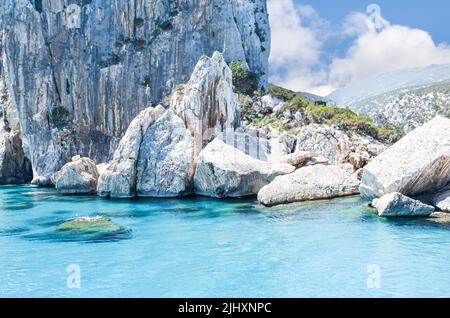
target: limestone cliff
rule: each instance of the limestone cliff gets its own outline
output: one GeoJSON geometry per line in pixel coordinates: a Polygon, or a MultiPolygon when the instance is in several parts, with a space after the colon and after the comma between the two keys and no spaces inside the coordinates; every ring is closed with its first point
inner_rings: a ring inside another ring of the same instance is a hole
{"type": "Polygon", "coordinates": [[[147,107],[161,101],[164,96],[172,92],[177,84],[187,82],[199,58],[204,54],[211,56],[214,51],[222,51],[227,61],[241,61],[247,63],[250,69],[258,75],[260,86],[266,86],[268,59],[270,48],[270,33],[265,0],[35,0],[2,0],[0,4],[0,31],[4,36],[3,50],[4,54],[3,62],[13,103],[17,107],[22,131],[29,141],[34,174],[48,177],[77,154],[89,157],[100,163],[110,159],[118,142],[134,117],[147,107]]]}

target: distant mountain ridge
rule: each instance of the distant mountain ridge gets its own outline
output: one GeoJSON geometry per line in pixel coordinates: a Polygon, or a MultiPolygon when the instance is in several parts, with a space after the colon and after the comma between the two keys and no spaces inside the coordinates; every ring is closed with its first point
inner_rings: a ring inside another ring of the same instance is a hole
{"type": "Polygon", "coordinates": [[[424,68],[408,69],[377,75],[361,81],[353,83],[344,88],[337,90],[327,97],[341,107],[346,107],[360,114],[368,114],[379,124],[390,124],[402,128],[406,133],[438,115],[450,116],[450,64],[434,65],[424,68]]]}
{"type": "Polygon", "coordinates": [[[409,87],[415,87],[440,82],[446,80],[450,80],[450,64],[443,64],[441,65],[433,65],[423,68],[419,68],[400,70],[376,75],[363,80],[352,83],[345,87],[337,90],[330,94],[328,97],[339,105],[344,106],[348,106],[359,101],[398,89],[409,87]]]}
{"type": "Polygon", "coordinates": [[[325,96],[321,96],[310,93],[304,92],[296,92],[296,95],[302,98],[305,98],[310,100],[314,102],[325,102],[329,105],[335,105],[335,102],[329,98],[325,96]]]}

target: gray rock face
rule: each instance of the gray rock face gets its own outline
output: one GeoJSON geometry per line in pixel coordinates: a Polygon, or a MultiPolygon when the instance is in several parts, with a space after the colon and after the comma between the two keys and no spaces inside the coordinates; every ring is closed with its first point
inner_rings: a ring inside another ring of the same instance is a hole
{"type": "Polygon", "coordinates": [[[187,82],[199,58],[204,54],[211,56],[214,51],[222,51],[226,61],[245,61],[251,70],[259,76],[261,87],[267,84],[268,57],[270,53],[270,34],[265,0],[212,0],[208,1],[188,0],[146,0],[106,2],[102,0],[77,1],[59,0],[48,1],[4,0],[0,4],[0,33],[4,33],[5,70],[11,85],[11,97],[18,111],[22,131],[29,141],[35,175],[49,177],[75,154],[81,154],[99,163],[110,160],[119,141],[132,120],[145,108],[161,101],[164,96],[172,92],[177,84],[187,82]]]}
{"type": "Polygon", "coordinates": [[[31,162],[25,157],[22,146],[22,142],[20,132],[16,131],[5,131],[1,128],[0,137],[0,184],[17,184],[29,182],[32,178],[31,162]]]}
{"type": "Polygon", "coordinates": [[[88,158],[81,158],[80,156],[76,156],[68,163],[61,168],[62,169],[53,175],[52,180],[57,191],[64,194],[84,194],[95,193],[97,188],[97,181],[99,177],[95,162],[88,158]]]}
{"type": "Polygon", "coordinates": [[[2,65],[1,40],[1,35],[0,38],[0,130],[6,129],[10,129],[18,131],[20,130],[19,120],[18,119],[18,115],[15,107],[11,100],[10,94],[5,80],[4,73],[2,65]]]}
{"type": "Polygon", "coordinates": [[[204,144],[210,141],[222,131],[236,129],[240,123],[240,107],[238,97],[233,91],[232,74],[230,69],[223,58],[222,54],[215,52],[211,58],[204,56],[200,59],[189,81],[186,85],[180,85],[172,96],[170,108],[183,119],[186,125],[193,135],[196,141],[196,153],[198,154],[202,149],[204,144]]]}
{"type": "Polygon", "coordinates": [[[194,140],[185,125],[183,121],[170,110],[169,110],[149,128],[145,134],[140,147],[137,168],[137,192],[138,196],[151,197],[176,197],[192,193],[192,182],[194,171],[194,140]]]}
{"type": "Polygon", "coordinates": [[[358,192],[359,180],[350,167],[345,166],[333,165],[328,166],[324,165],[315,165],[301,168],[290,174],[277,177],[274,181],[260,190],[258,194],[258,201],[265,206],[273,206],[277,205],[311,200],[326,199],[357,194],[358,192]]]}
{"type": "Polygon", "coordinates": [[[155,109],[150,107],[142,111],[131,123],[124,136],[121,140],[112,160],[104,170],[99,179],[97,193],[101,196],[105,197],[109,196],[113,198],[128,198],[136,196],[136,188],[137,166],[139,152],[142,141],[150,125],[154,123],[156,119],[156,114],[155,109]]]}
{"type": "Polygon", "coordinates": [[[427,192],[432,193],[436,193],[450,182],[450,119],[441,117],[437,117],[418,129],[416,129],[373,160],[364,168],[360,190],[362,195],[369,198],[376,198],[392,192],[399,192],[408,196],[416,196],[427,192]]]}
{"type": "Polygon", "coordinates": [[[31,163],[24,152],[23,146],[23,142],[17,115],[8,90],[5,78],[5,74],[2,61],[3,61],[2,44],[4,40],[0,31],[0,184],[11,184],[24,183],[30,181],[32,177],[31,163]]]}
{"type": "Polygon", "coordinates": [[[261,188],[269,183],[277,176],[293,172],[295,168],[289,164],[283,163],[271,163],[267,161],[268,155],[270,152],[270,144],[267,140],[251,136],[247,134],[228,132],[220,135],[204,148],[199,157],[194,178],[195,193],[201,195],[220,198],[229,197],[240,197],[256,195],[261,188]]]}
{"type": "Polygon", "coordinates": [[[372,206],[377,209],[379,216],[386,217],[392,217],[415,216],[428,216],[434,212],[435,208],[431,206],[425,204],[417,200],[412,199],[400,193],[395,192],[393,193],[387,194],[382,197],[378,199],[373,199],[372,206]]]}

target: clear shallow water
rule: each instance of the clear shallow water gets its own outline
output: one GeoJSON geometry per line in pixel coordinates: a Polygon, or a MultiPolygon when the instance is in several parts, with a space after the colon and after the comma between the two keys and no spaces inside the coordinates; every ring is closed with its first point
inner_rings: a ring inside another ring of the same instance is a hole
{"type": "Polygon", "coordinates": [[[61,196],[51,190],[7,186],[0,188],[0,296],[51,297],[310,297],[450,297],[450,225],[415,219],[397,220],[381,220],[356,197],[262,210],[253,200],[223,202],[201,198],[178,200],[144,200],[116,201],[101,199],[94,196],[61,196]],[[62,235],[57,229],[58,224],[76,217],[98,215],[111,217],[114,222],[123,226],[126,230],[107,236],[86,236],[62,235]],[[81,289],[67,288],[67,266],[75,263],[81,268],[81,289]],[[374,263],[381,270],[381,289],[371,289],[367,287],[368,267],[374,263]]]}

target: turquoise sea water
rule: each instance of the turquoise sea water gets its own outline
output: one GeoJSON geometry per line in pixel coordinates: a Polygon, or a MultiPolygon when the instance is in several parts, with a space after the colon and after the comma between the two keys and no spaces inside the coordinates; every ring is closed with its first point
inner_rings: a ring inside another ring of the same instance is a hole
{"type": "Polygon", "coordinates": [[[45,190],[28,187],[0,187],[0,297],[16,296],[35,297],[321,297],[450,297],[450,226],[421,219],[386,220],[378,217],[357,197],[322,202],[308,203],[263,210],[254,200],[219,201],[202,198],[192,198],[180,200],[146,200],[113,201],[90,196],[62,196],[49,189],[45,190]],[[58,232],[57,226],[63,222],[80,216],[107,216],[125,229],[111,235],[77,235],[58,232]],[[80,270],[80,288],[68,288],[68,267],[74,263],[80,270]]]}

